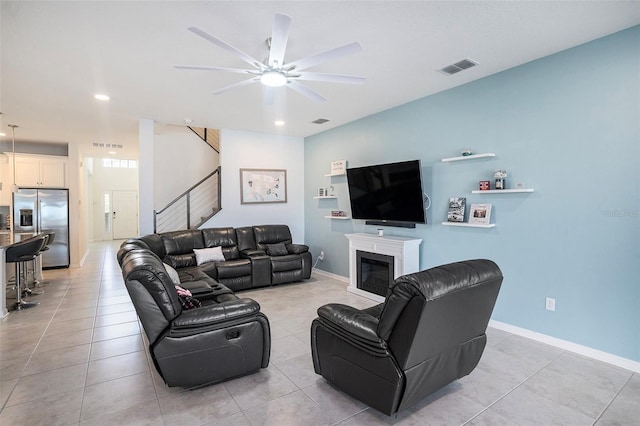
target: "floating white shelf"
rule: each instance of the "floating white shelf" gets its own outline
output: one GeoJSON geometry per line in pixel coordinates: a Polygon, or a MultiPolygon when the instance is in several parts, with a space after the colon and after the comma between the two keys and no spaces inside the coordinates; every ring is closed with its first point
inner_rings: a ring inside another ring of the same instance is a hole
{"type": "Polygon", "coordinates": [[[523,188],[521,189],[514,189],[492,190],[472,190],[473,195],[474,194],[487,194],[492,193],[490,194],[511,193],[529,193],[534,192],[534,188],[523,188]]]}
{"type": "Polygon", "coordinates": [[[350,217],[343,216],[345,217],[339,216],[324,216],[325,218],[330,219],[334,219],[343,220],[350,219],[350,217]]]}
{"type": "Polygon", "coordinates": [[[335,199],[338,197],[336,196],[315,196],[312,198],[317,199],[335,199]]]}
{"type": "Polygon", "coordinates": [[[326,177],[338,176],[342,176],[346,175],[346,172],[341,172],[343,173],[331,173],[323,175],[326,177]]]}
{"type": "Polygon", "coordinates": [[[493,224],[476,224],[472,223],[456,222],[442,222],[442,225],[450,226],[467,227],[491,228],[495,227],[497,225],[493,224]]]}
{"type": "Polygon", "coordinates": [[[481,154],[475,154],[467,156],[463,156],[444,158],[440,160],[443,162],[450,162],[468,160],[490,157],[495,157],[495,153],[485,153],[481,154]]]}

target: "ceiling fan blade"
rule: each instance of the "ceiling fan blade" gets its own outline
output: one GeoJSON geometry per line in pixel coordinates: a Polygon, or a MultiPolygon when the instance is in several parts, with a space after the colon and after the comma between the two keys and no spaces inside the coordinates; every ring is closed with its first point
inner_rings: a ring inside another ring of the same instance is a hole
{"type": "Polygon", "coordinates": [[[362,77],[344,75],[310,72],[300,72],[299,75],[298,80],[320,81],[325,82],[337,83],[350,84],[363,84],[366,78],[362,77]]]}
{"type": "Polygon", "coordinates": [[[230,90],[248,85],[259,81],[259,77],[254,77],[249,79],[238,82],[224,87],[213,91],[212,90],[211,94],[218,95],[226,92],[230,90]]]}
{"type": "Polygon", "coordinates": [[[319,103],[321,102],[325,102],[326,98],[323,97],[316,92],[304,85],[296,81],[290,81],[286,86],[303,95],[311,100],[319,103]]]}
{"type": "Polygon", "coordinates": [[[339,58],[348,55],[361,52],[362,48],[358,42],[354,42],[349,44],[336,48],[314,55],[286,64],[285,68],[288,69],[302,70],[318,64],[339,58]]]}
{"type": "Polygon", "coordinates": [[[268,64],[273,67],[281,67],[283,64],[285,52],[288,40],[288,36],[291,19],[289,16],[281,14],[275,14],[274,19],[270,45],[270,50],[268,64]]]}
{"type": "Polygon", "coordinates": [[[222,71],[229,72],[240,73],[244,74],[257,72],[258,71],[240,69],[236,68],[213,67],[209,66],[194,66],[178,65],[174,65],[174,68],[179,69],[192,70],[215,71],[222,71]]]}
{"type": "Polygon", "coordinates": [[[259,69],[262,69],[263,65],[256,59],[238,49],[222,40],[216,37],[197,27],[189,27],[188,30],[201,37],[222,48],[238,58],[259,69]]]}

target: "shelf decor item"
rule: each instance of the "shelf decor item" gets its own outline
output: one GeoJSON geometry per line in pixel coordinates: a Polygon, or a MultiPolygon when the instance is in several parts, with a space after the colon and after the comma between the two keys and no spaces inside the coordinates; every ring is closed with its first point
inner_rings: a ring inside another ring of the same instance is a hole
{"type": "Polygon", "coordinates": [[[453,197],[449,199],[449,209],[447,219],[448,222],[464,222],[464,218],[466,201],[466,197],[453,197]]]}
{"type": "Polygon", "coordinates": [[[327,192],[326,188],[322,187],[319,187],[317,193],[317,194],[319,197],[323,197],[328,195],[327,192]]]}
{"type": "Polygon", "coordinates": [[[471,204],[469,215],[469,224],[483,224],[487,225],[490,223],[490,219],[492,204],[471,204]]]}
{"type": "Polygon", "coordinates": [[[506,189],[506,183],[505,178],[507,177],[507,173],[506,170],[497,170],[494,172],[495,184],[495,189],[497,190],[501,190],[506,189]]]}
{"type": "Polygon", "coordinates": [[[346,213],[344,211],[338,210],[332,210],[331,212],[331,216],[334,217],[346,217],[346,213]]]}
{"type": "Polygon", "coordinates": [[[490,190],[490,181],[484,180],[486,181],[479,181],[479,190],[484,191],[486,190],[490,190]]]}
{"type": "Polygon", "coordinates": [[[473,153],[471,149],[466,149],[462,151],[461,154],[464,157],[471,156],[473,153]]]}
{"type": "Polygon", "coordinates": [[[345,160],[338,160],[336,161],[332,161],[331,166],[331,175],[341,175],[346,173],[346,169],[347,161],[345,160]]]}
{"type": "Polygon", "coordinates": [[[276,203],[287,203],[286,177],[286,170],[282,169],[240,169],[241,204],[276,203]]]}

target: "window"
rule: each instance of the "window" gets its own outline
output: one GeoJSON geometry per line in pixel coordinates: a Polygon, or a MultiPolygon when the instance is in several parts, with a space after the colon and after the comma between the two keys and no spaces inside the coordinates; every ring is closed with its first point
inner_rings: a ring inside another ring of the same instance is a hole
{"type": "Polygon", "coordinates": [[[137,168],[137,160],[124,160],[107,158],[103,158],[103,167],[108,168],[129,168],[133,169],[137,168]]]}

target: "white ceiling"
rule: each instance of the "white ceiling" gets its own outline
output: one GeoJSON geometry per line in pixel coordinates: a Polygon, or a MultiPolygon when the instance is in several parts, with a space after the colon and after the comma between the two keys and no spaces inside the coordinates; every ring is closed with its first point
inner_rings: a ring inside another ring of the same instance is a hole
{"type": "Polygon", "coordinates": [[[187,117],[196,126],[306,136],[490,75],[618,31],[640,23],[640,2],[634,1],[202,1],[1,1],[1,54],[0,131],[11,135],[7,124],[17,124],[16,136],[18,140],[91,144],[95,142],[124,145],[136,151],[139,118],[152,119],[163,124],[182,124],[187,117]],[[292,21],[285,60],[289,62],[358,40],[364,51],[307,70],[363,76],[366,84],[357,86],[316,82],[306,83],[329,100],[318,105],[288,88],[281,88],[273,106],[263,103],[263,88],[257,83],[216,96],[209,92],[247,77],[239,74],[176,70],[174,64],[246,68],[246,63],[186,30],[195,25],[259,59],[268,55],[264,40],[270,36],[274,12],[288,14],[292,21]],[[443,75],[436,70],[465,58],[476,60],[479,66],[452,76],[443,75]],[[93,93],[109,93],[110,102],[94,101],[93,93]],[[319,117],[331,120],[322,126],[310,123],[319,117]],[[273,121],[280,118],[287,122],[281,129],[274,126],[273,121]]]}

